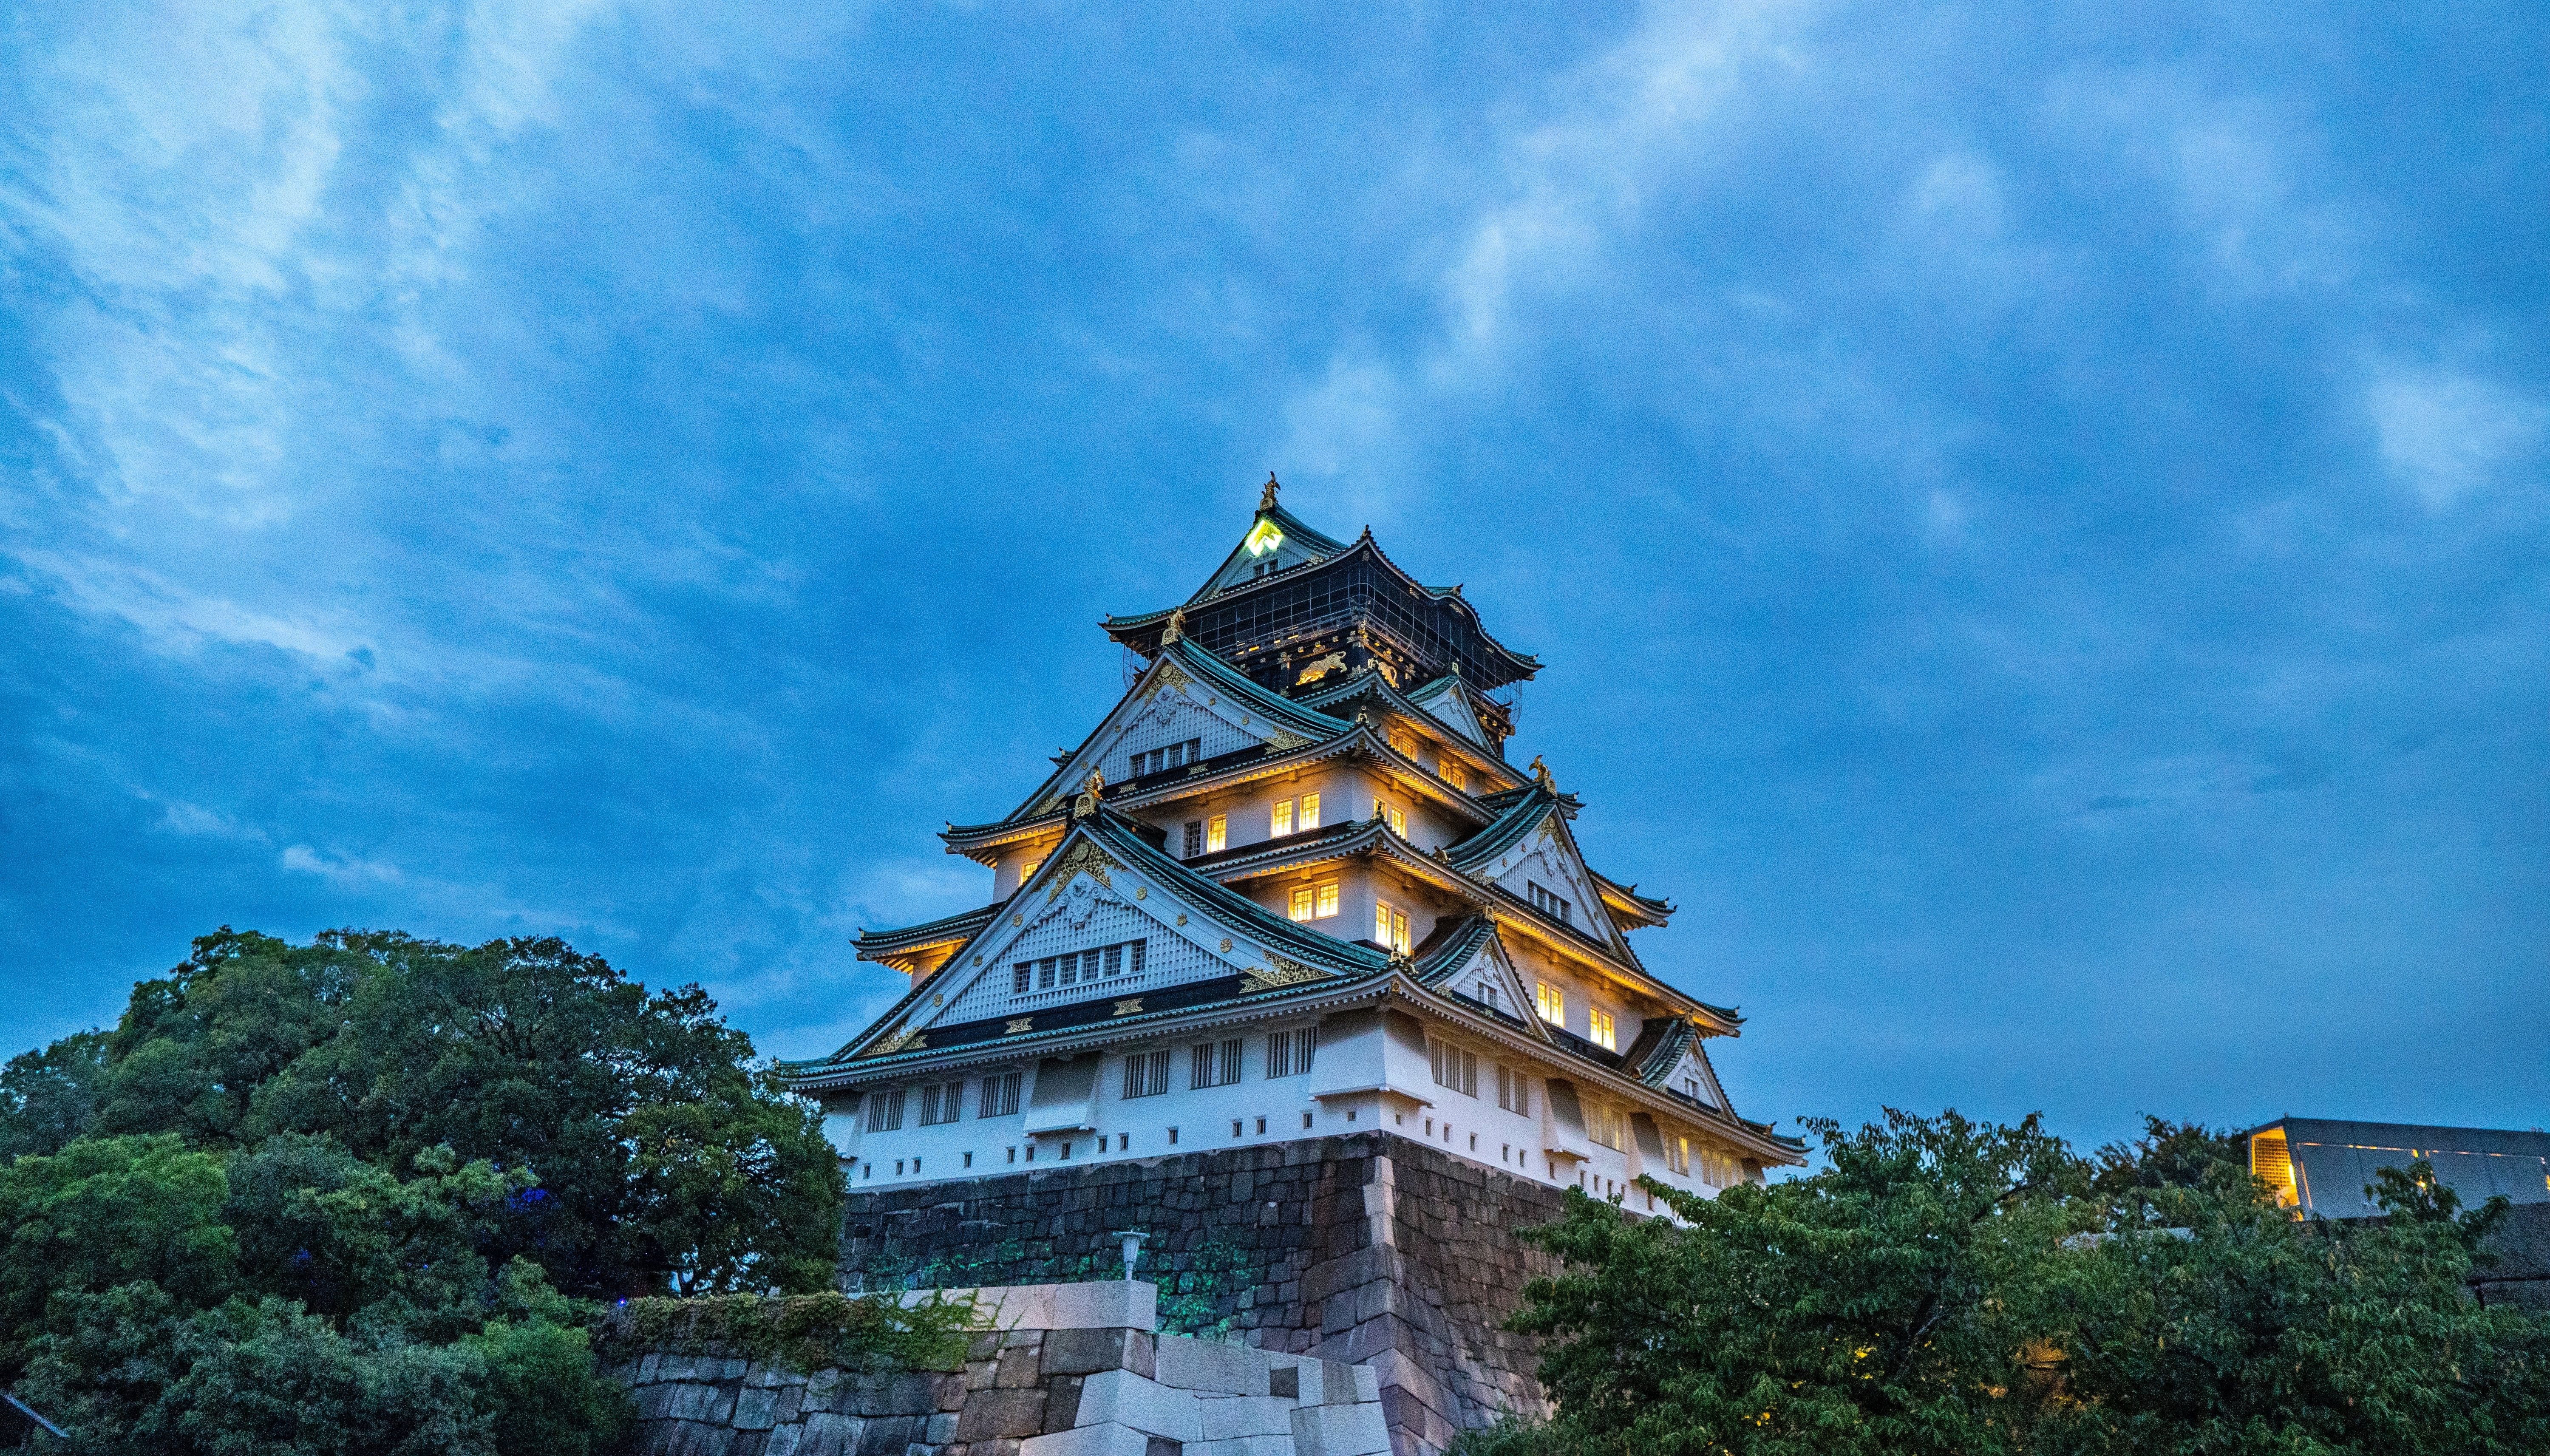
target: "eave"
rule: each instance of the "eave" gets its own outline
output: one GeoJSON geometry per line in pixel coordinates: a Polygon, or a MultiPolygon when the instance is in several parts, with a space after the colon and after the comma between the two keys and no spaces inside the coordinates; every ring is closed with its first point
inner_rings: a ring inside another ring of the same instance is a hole
{"type": "MultiPolygon", "coordinates": [[[[1543,666],[1536,657],[1509,648],[1487,631],[1475,609],[1457,588],[1433,588],[1417,581],[1377,546],[1368,528],[1352,544],[1325,558],[1238,583],[1210,596],[1193,597],[1179,607],[1125,617],[1108,616],[1100,624],[1113,639],[1148,657],[1158,651],[1158,639],[1173,612],[1215,610],[1242,606],[1250,594],[1298,584],[1306,574],[1341,569],[1365,551],[1399,583],[1438,605],[1455,610],[1479,639],[1481,661],[1493,665],[1499,675],[1488,687],[1532,678],[1543,666]]],[[[1218,578],[1229,563],[1226,561],[1208,581],[1218,578]]]]}
{"type": "Polygon", "coordinates": [[[1504,1024],[1504,1017],[1483,1024],[1464,998],[1456,998],[1444,989],[1421,984],[1404,973],[1393,977],[1384,989],[1384,1000],[1400,999],[1446,1017],[1455,1017],[1472,1033],[1505,1043],[1512,1051],[1545,1058],[1555,1054],[1580,1076],[1595,1080],[1605,1091],[1653,1111],[1707,1123],[1721,1136],[1755,1152],[1765,1162],[1785,1167],[1804,1164],[1804,1142],[1774,1135],[1767,1124],[1758,1124],[1667,1092],[1580,1052],[1566,1043],[1576,1038],[1562,1032],[1543,1041],[1504,1024]]]}
{"type": "Polygon", "coordinates": [[[1001,901],[974,910],[910,926],[876,930],[861,929],[853,940],[858,959],[882,963],[944,946],[952,949],[966,943],[991,923],[1007,901],[1001,901]]]}

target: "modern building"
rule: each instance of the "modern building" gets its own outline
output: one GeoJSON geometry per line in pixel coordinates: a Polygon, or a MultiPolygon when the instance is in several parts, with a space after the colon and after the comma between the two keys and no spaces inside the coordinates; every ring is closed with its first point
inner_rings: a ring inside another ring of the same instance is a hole
{"type": "Polygon", "coordinates": [[[1514,1176],[1651,1206],[1630,1184],[1643,1175],[1705,1195],[1803,1159],[1803,1144],[1735,1113],[1712,1064],[1709,1043],[1739,1034],[1737,1011],[1695,999],[1650,974],[1630,940],[1666,924],[1675,908],[1592,868],[1575,837],[1580,804],[1538,759],[1521,769],[1507,760],[1515,707],[1497,692],[1533,677],[1540,663],[1492,637],[1461,588],[1421,585],[1364,535],[1348,543],[1319,533],[1281,506],[1272,478],[1240,543],[1178,607],[1103,623],[1143,664],[1122,702],[1004,817],[946,828],[945,845],[989,872],[988,904],[924,924],[861,933],[857,953],[908,978],[892,1009],[833,1056],[787,1067],[794,1086],[821,1101],[855,1191],[1379,1131],[1514,1176]]]}
{"type": "Polygon", "coordinates": [[[2550,1134],[2537,1129],[2521,1131],[2283,1117],[2248,1132],[2251,1171],[2279,1190],[2279,1200],[2302,1215],[2343,1218],[2378,1216],[2383,1212],[2366,1193],[2381,1167],[2404,1168],[2422,1157],[2433,1167],[2437,1180],[2454,1191],[2466,1208],[2473,1208],[2500,1194],[2518,1205],[2550,1203],[2550,1134]]]}

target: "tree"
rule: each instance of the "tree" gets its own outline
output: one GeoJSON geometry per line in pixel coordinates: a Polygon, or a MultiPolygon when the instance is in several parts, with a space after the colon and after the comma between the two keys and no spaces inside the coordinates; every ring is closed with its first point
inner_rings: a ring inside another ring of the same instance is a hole
{"type": "Polygon", "coordinates": [[[57,1152],[90,1122],[107,1063],[107,1038],[103,1032],[83,1031],[12,1058],[0,1069],[0,1164],[24,1154],[44,1155],[57,1152]]]}
{"type": "Polygon", "coordinates": [[[1952,1113],[1932,1121],[1889,1112],[1886,1122],[1846,1135],[1829,1120],[1807,1123],[1822,1138],[1831,1167],[1811,1179],[1767,1187],[1737,1186],[1711,1200],[1646,1183],[1688,1226],[1661,1219],[1625,1220],[1616,1208],[1570,1192],[1565,1218],[1530,1235],[1567,1261],[1565,1273],[1530,1285],[1516,1329],[1557,1336],[1540,1369],[1568,1436],[1594,1449],[1763,1453],[1974,1452],[2006,1447],[2022,1406],[2009,1391],[2023,1378],[2018,1338],[2001,1315],[1992,1295],[2026,1248],[2051,1244],[2077,1220],[2061,1199],[2080,1171],[2033,1117],[2012,1128],[1971,1123],[1952,1113]]]}
{"type": "Polygon", "coordinates": [[[388,932],[330,932],[303,946],[224,927],[167,975],[138,985],[116,1028],[70,1037],[0,1068],[0,1383],[16,1382],[74,1426],[79,1450],[103,1453],[361,1452],[577,1456],[610,1448],[626,1413],[626,1397],[597,1373],[586,1330],[599,1297],[661,1289],[818,1288],[830,1282],[842,1182],[813,1109],[784,1093],[696,986],[656,995],[555,939],[510,939],[464,948],[388,932]]]}
{"type": "Polygon", "coordinates": [[[1560,1275],[1533,1283],[1515,1328],[1551,1335],[1541,1374],[1560,1411],[1547,1426],[1511,1426],[1468,1440],[1475,1456],[1663,1453],[2045,1453],[2049,1456],[2488,1453],[2550,1450],[2550,1330],[2524,1314],[2476,1308],[2462,1287],[2488,1214],[2466,1215],[2423,1168],[2383,1178],[2388,1222],[2358,1227],[2302,1222],[2277,1207],[2217,1132],[2152,1120],[2139,1143],[2078,1161],[2032,1117],[2011,1128],[1894,1113],[1853,1134],[1815,1120],[1830,1166],[1810,1178],[1704,1199],[1646,1181],[1676,1217],[1630,1221],[1616,1208],[1571,1193],[1562,1220],[1529,1234],[1567,1260],[1560,1275]]]}
{"type": "Polygon", "coordinates": [[[519,1255],[539,1263],[560,1290],[591,1298],[652,1292],[679,1280],[704,1288],[819,1287],[831,1277],[840,1186],[837,1161],[811,1110],[754,1067],[752,1047],[696,985],[651,995],[604,961],[551,938],[512,938],[465,948],[392,932],[331,931],[302,946],[224,926],[165,976],[137,985],[119,1024],[17,1059],[0,1079],[0,1147],[55,1150],[79,1132],[174,1134],[200,1150],[257,1149],[281,1134],[324,1135],[352,1157],[403,1181],[436,1148],[525,1182],[476,1223],[477,1252],[492,1269],[519,1255]]]}

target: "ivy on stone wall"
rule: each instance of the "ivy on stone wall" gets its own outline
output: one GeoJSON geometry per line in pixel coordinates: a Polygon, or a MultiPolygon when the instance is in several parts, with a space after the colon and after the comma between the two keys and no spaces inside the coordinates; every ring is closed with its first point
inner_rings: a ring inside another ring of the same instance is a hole
{"type": "Polygon", "coordinates": [[[934,1298],[908,1306],[891,1296],[856,1297],[834,1293],[798,1297],[728,1296],[630,1300],[610,1326],[606,1357],[628,1358],[640,1353],[727,1354],[781,1362],[801,1372],[894,1366],[911,1369],[954,1370],[962,1367],[978,1313],[971,1298],[934,1298]]]}
{"type": "MultiPolygon", "coordinates": [[[[893,1255],[870,1256],[853,1272],[861,1288],[889,1290],[959,1289],[1004,1284],[1092,1282],[1124,1278],[1121,1255],[1112,1249],[1032,1256],[1024,1240],[1014,1238],[980,1251],[934,1254],[925,1258],[893,1255]]],[[[1239,1297],[1258,1281],[1250,1251],[1210,1234],[1186,1250],[1150,1250],[1136,1273],[1158,1288],[1158,1327],[1161,1332],[1213,1339],[1233,1338],[1239,1297]]]]}

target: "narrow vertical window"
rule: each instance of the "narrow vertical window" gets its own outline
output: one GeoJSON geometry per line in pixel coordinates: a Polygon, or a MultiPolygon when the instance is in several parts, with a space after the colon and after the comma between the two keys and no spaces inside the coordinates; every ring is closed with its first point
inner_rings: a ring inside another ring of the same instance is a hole
{"type": "Polygon", "coordinates": [[[1411,948],[1409,917],[1405,911],[1394,907],[1390,911],[1390,927],[1388,936],[1384,941],[1393,951],[1405,955],[1411,948]]]}
{"type": "Polygon", "coordinates": [[[1019,962],[1013,968],[1013,994],[1026,994],[1031,987],[1032,962],[1019,962]]]}
{"type": "Polygon", "coordinates": [[[1564,1025],[1564,997],[1561,989],[1544,981],[1536,984],[1536,1013],[1541,1019],[1555,1025],[1564,1025]]]}
{"type": "Polygon", "coordinates": [[[1205,834],[1206,852],[1219,852],[1226,846],[1226,816],[1215,816],[1207,821],[1205,834]]]}
{"type": "Polygon", "coordinates": [[[1294,831],[1294,818],[1295,804],[1292,799],[1277,800],[1272,807],[1270,822],[1270,836],[1287,836],[1294,831]]]}
{"type": "Polygon", "coordinates": [[[1056,983],[1057,958],[1047,957],[1037,962],[1037,989],[1042,990],[1052,989],[1056,983]]]}
{"type": "Polygon", "coordinates": [[[1185,823],[1183,829],[1184,857],[1192,858],[1204,852],[1204,821],[1191,821],[1185,823]]]}
{"type": "Polygon", "coordinates": [[[1139,977],[1144,971],[1146,940],[1137,939],[1129,943],[1129,957],[1128,974],[1139,977]]]}
{"type": "Polygon", "coordinates": [[[1404,810],[1386,801],[1375,799],[1375,816],[1385,822],[1392,831],[1404,837],[1408,828],[1404,810]]]}
{"type": "Polygon", "coordinates": [[[1018,1113],[1024,1073],[1014,1071],[986,1078],[983,1082],[979,1105],[979,1116],[987,1118],[1014,1115],[1018,1113]]]}
{"type": "Polygon", "coordinates": [[[1609,1050],[1618,1050],[1614,1017],[1610,1012],[1599,1009],[1589,1010],[1589,1039],[1609,1050]]]}
{"type": "Polygon", "coordinates": [[[1335,882],[1318,886],[1314,919],[1332,919],[1339,911],[1339,887],[1335,882]]]}
{"type": "Polygon", "coordinates": [[[1103,974],[1108,978],[1114,978],[1122,973],[1125,946],[1120,943],[1105,947],[1104,954],[1103,974]]]}
{"type": "Polygon", "coordinates": [[[1306,886],[1293,889],[1289,897],[1289,918],[1296,922],[1306,922],[1314,919],[1315,890],[1306,886]]]}
{"type": "Polygon", "coordinates": [[[1465,790],[1467,779],[1466,772],[1458,762],[1447,755],[1438,759],[1437,775],[1446,785],[1457,790],[1465,790]]]}
{"type": "Polygon", "coordinates": [[[1320,795],[1316,793],[1301,795],[1298,818],[1298,827],[1304,831],[1320,827],[1320,795]]]}

